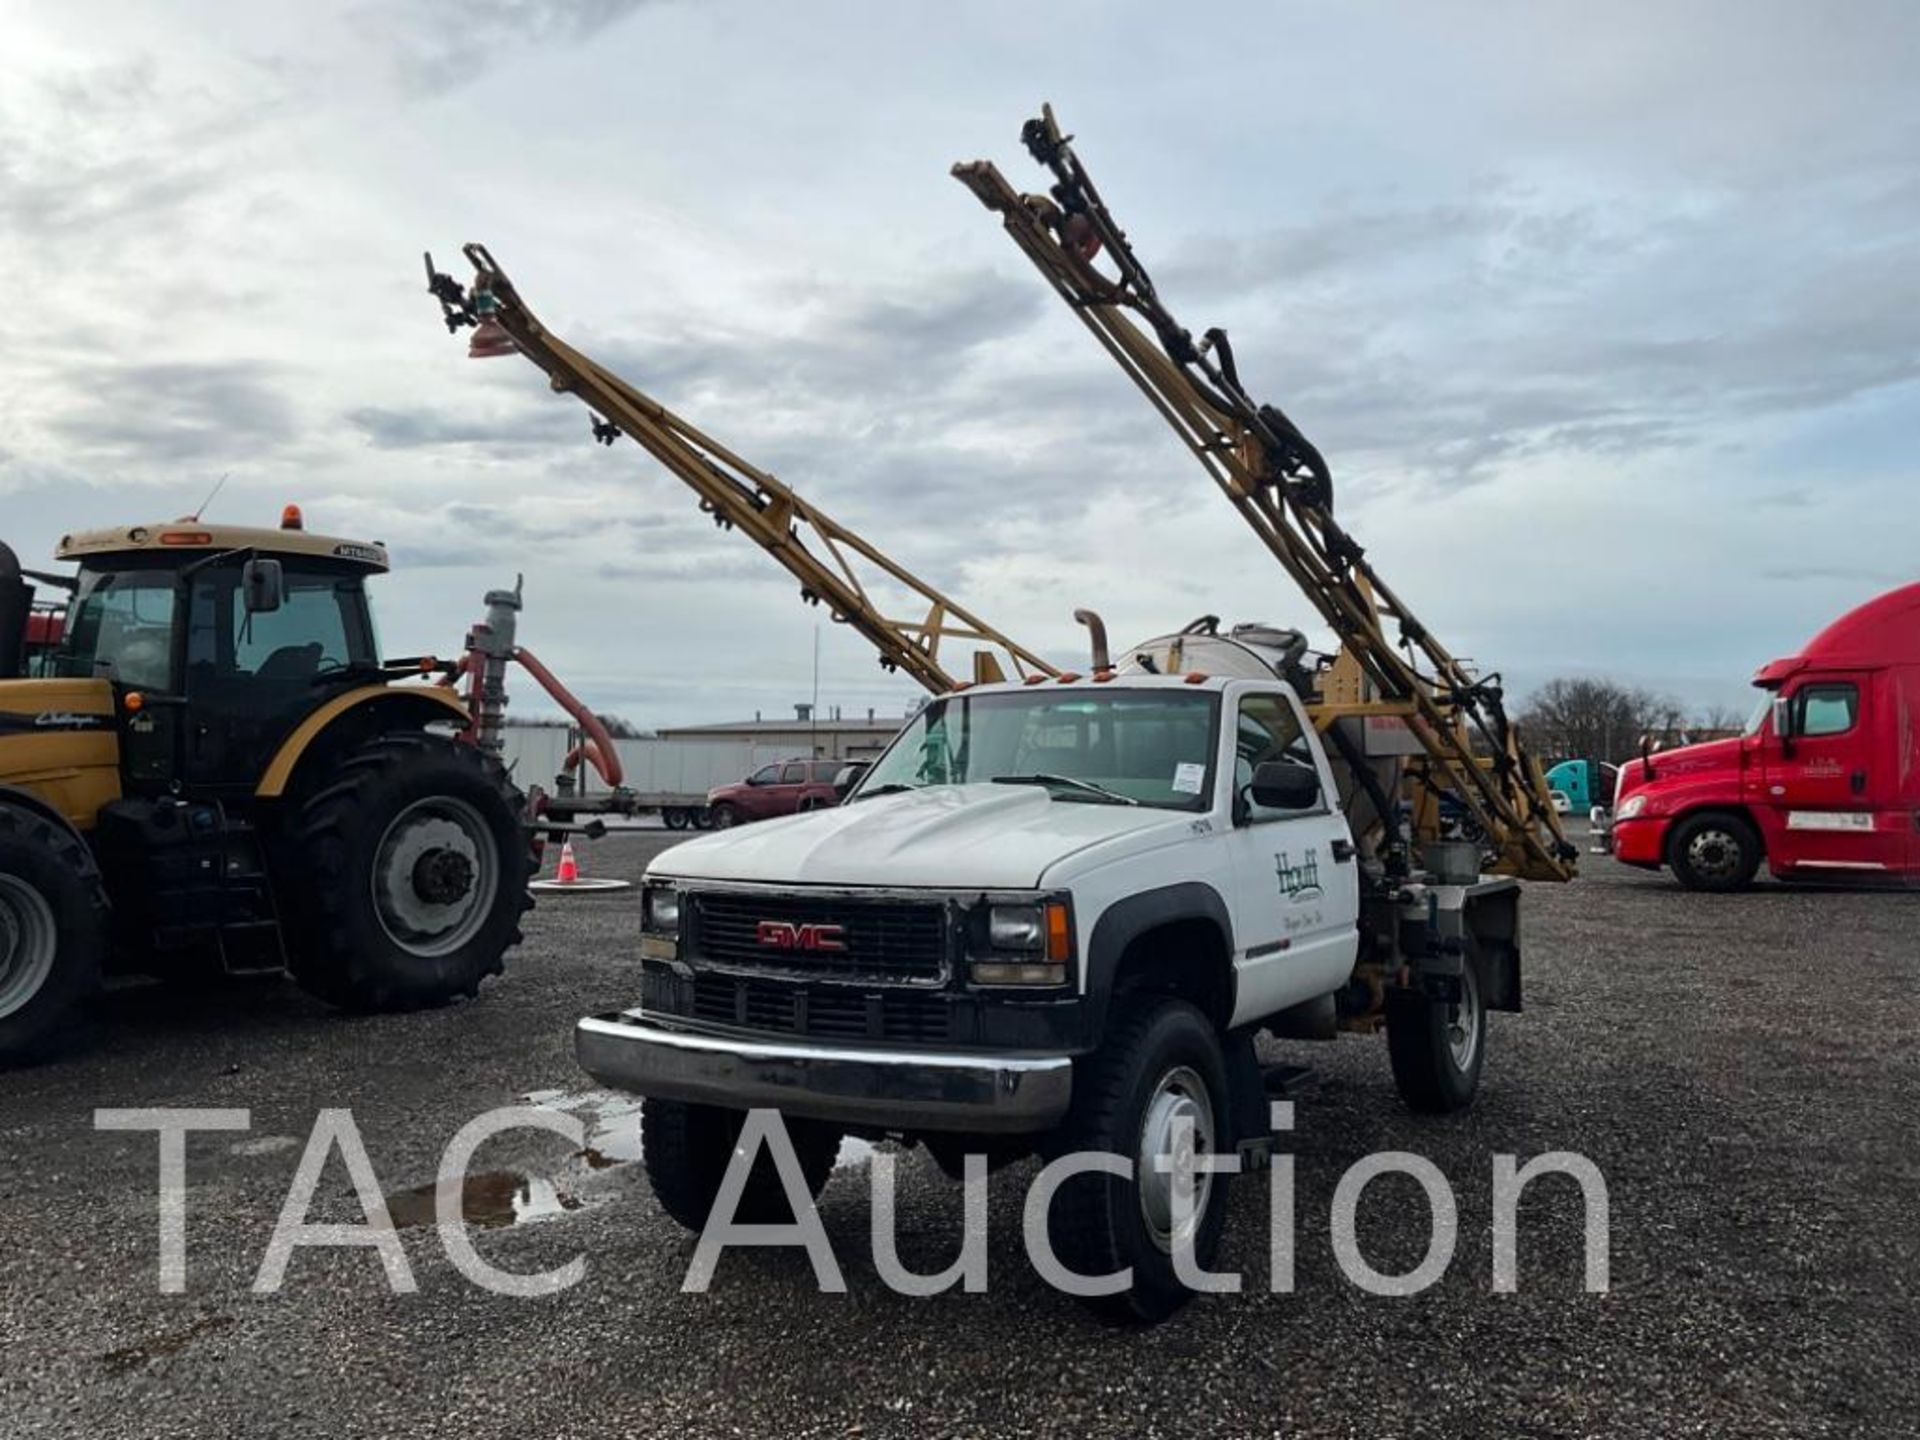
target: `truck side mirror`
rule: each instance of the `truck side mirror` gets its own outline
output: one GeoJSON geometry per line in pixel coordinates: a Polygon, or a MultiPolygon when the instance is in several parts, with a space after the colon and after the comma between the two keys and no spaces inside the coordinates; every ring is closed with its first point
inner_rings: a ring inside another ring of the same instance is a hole
{"type": "Polygon", "coordinates": [[[837,799],[843,801],[869,768],[866,764],[856,763],[842,766],[837,772],[832,783],[833,789],[837,799]]]}
{"type": "Polygon", "coordinates": [[[1783,749],[1790,750],[1793,737],[1793,718],[1790,698],[1780,694],[1771,701],[1771,717],[1775,736],[1782,743],[1783,749]]]}
{"type": "Polygon", "coordinates": [[[281,608],[284,598],[284,576],[281,562],[275,559],[256,557],[247,561],[243,567],[241,581],[244,609],[247,614],[271,613],[281,608]]]}
{"type": "Polygon", "coordinates": [[[1312,767],[1288,760],[1264,761],[1256,767],[1250,787],[1252,798],[1260,806],[1273,809],[1304,810],[1317,805],[1322,797],[1318,772],[1312,767]]]}

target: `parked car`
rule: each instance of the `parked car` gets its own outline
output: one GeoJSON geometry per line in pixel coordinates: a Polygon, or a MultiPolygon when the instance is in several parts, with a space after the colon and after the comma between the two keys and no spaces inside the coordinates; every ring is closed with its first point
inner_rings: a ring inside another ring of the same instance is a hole
{"type": "Polygon", "coordinates": [[[714,788],[706,799],[713,828],[722,829],[749,822],[768,819],[838,804],[841,795],[835,784],[847,762],[835,760],[790,759],[765,765],[740,781],[714,788]]]}

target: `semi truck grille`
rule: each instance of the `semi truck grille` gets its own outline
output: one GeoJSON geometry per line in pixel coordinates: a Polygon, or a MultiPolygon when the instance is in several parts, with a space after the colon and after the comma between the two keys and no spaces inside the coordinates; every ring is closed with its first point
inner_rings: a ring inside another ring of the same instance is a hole
{"type": "Polygon", "coordinates": [[[695,977],[692,987],[692,1017],[705,1023],[768,1033],[829,1039],[937,1043],[948,1039],[947,1008],[938,991],[872,990],[840,985],[816,987],[743,977],[703,974],[695,977]]]}
{"type": "Polygon", "coordinates": [[[766,895],[708,893],[693,895],[692,950],[701,960],[733,967],[827,976],[863,976],[937,981],[945,975],[948,945],[946,913],[942,905],[766,895]]]}

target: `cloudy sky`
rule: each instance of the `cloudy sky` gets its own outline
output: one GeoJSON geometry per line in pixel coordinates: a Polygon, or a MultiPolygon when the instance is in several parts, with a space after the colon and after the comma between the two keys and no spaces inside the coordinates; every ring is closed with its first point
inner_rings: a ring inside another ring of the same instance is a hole
{"type": "MultiPolygon", "coordinates": [[[[681,0],[419,0],[403,5],[0,1],[0,533],[34,564],[67,529],[184,514],[228,471],[215,517],[254,522],[299,499],[313,528],[389,541],[397,570],[380,585],[388,650],[453,649],[486,589],[526,572],[525,639],[596,705],[652,725],[780,711],[810,689],[815,621],[782,571],[739,538],[717,532],[635,446],[592,446],[584,414],[517,359],[469,363],[424,295],[419,253],[484,240],[546,322],[1040,651],[1078,660],[1075,604],[1103,610],[1118,640],[1166,630],[1202,613],[1300,623],[1303,602],[1146,407],[947,169],[981,155],[1038,189],[1018,126],[1049,98],[1175,310],[1189,327],[1228,326],[1251,389],[1283,404],[1333,461],[1344,520],[1443,640],[1524,689],[1558,673],[1604,673],[1706,703],[1741,702],[1747,675],[1854,601],[1920,574],[1915,456],[1920,367],[1920,11],[1910,3],[1214,4],[1203,15],[1159,4],[795,4],[681,0]]],[[[822,701],[898,712],[915,692],[881,674],[858,637],[822,635],[822,701]]]]}

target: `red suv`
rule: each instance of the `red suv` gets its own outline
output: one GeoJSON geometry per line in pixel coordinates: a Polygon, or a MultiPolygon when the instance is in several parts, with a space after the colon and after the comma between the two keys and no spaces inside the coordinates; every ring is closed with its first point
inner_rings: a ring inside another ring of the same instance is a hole
{"type": "Polygon", "coordinates": [[[716,788],[708,794],[708,811],[714,829],[728,828],[738,824],[793,814],[799,811],[835,805],[840,800],[834,782],[848,762],[835,760],[789,760],[765,765],[744,780],[716,788]]]}

